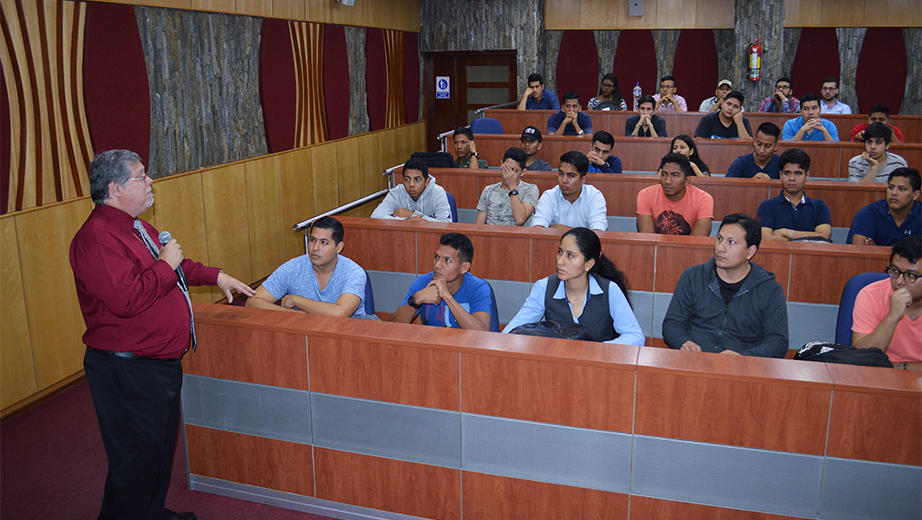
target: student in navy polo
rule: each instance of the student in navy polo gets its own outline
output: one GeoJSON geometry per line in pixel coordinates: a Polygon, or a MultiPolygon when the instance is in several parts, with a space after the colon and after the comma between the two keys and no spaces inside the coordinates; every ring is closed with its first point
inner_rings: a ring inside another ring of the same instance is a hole
{"type": "Polygon", "coordinates": [[[922,179],[917,169],[907,167],[894,170],[889,176],[885,199],[879,200],[864,207],[855,216],[847,238],[846,244],[890,246],[909,236],[922,234],[922,204],[918,200],[922,186],[922,179]]]}
{"type": "Polygon", "coordinates": [[[804,192],[805,183],[808,179],[811,160],[808,154],[800,149],[793,148],[782,153],[780,157],[780,177],[783,191],[777,196],[762,202],[759,207],[757,215],[762,227],[762,235],[764,239],[792,240],[800,238],[815,237],[830,239],[832,231],[830,211],[822,200],[808,198],[804,192]]]}

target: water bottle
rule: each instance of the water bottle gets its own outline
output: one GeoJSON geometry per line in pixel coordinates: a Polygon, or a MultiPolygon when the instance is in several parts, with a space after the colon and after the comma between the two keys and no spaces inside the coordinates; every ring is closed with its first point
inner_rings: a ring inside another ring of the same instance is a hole
{"type": "Polygon", "coordinates": [[[633,90],[633,109],[636,113],[638,110],[638,104],[639,100],[642,96],[642,91],[638,81],[633,90]]]}

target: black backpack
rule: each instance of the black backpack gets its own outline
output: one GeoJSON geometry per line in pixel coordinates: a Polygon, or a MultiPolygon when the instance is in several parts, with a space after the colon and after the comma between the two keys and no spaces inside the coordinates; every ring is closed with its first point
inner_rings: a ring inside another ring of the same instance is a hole
{"type": "Polygon", "coordinates": [[[444,152],[416,152],[411,155],[412,158],[418,158],[423,160],[429,168],[453,168],[453,158],[451,154],[444,152]]]}
{"type": "Polygon", "coordinates": [[[885,353],[877,348],[860,349],[855,347],[821,342],[810,342],[805,345],[794,355],[793,359],[798,360],[817,361],[821,362],[870,366],[893,368],[893,364],[885,353]]]}
{"type": "Polygon", "coordinates": [[[517,327],[510,331],[510,334],[524,335],[565,339],[591,341],[592,336],[588,328],[574,322],[567,323],[555,321],[545,320],[539,322],[524,324],[517,327]]]}

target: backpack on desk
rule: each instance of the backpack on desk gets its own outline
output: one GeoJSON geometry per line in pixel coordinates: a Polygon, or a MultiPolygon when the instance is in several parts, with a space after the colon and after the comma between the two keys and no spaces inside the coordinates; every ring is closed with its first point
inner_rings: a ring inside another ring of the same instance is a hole
{"type": "Polygon", "coordinates": [[[855,347],[822,342],[809,342],[796,352],[793,359],[798,360],[817,361],[821,362],[893,368],[893,364],[885,353],[877,348],[860,349],[855,347]]]}

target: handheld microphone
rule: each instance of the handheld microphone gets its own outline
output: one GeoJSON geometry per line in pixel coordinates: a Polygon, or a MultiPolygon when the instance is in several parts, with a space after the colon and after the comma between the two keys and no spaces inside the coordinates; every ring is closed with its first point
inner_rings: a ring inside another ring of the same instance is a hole
{"type": "MultiPolygon", "coordinates": [[[[186,291],[188,291],[188,286],[186,278],[183,270],[180,264],[175,270],[179,279],[181,287],[186,291]]],[[[159,234],[158,239],[162,245],[166,245],[172,238],[171,233],[167,231],[163,231],[159,234]]]]}

